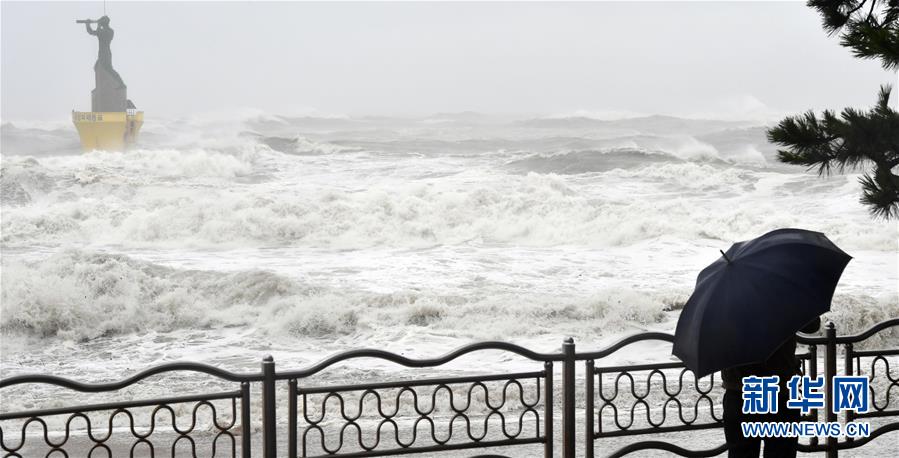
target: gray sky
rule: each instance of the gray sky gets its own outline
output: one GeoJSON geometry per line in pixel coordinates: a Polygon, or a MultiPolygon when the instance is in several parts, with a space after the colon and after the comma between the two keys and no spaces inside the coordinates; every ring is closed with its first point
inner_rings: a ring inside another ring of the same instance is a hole
{"type": "MultiPolygon", "coordinates": [[[[279,114],[421,114],[465,110],[511,114],[568,114],[651,113],[730,118],[758,118],[802,110],[872,105],[880,83],[896,83],[896,74],[883,71],[876,61],[859,61],[821,30],[819,17],[801,2],[777,3],[381,3],[109,3],[106,8],[116,34],[112,46],[114,65],[129,87],[129,97],[152,117],[256,109],[279,114]]],[[[20,3],[3,1],[2,10],[2,120],[65,119],[71,109],[89,110],[97,43],[74,20],[102,16],[102,2],[20,3]]]]}

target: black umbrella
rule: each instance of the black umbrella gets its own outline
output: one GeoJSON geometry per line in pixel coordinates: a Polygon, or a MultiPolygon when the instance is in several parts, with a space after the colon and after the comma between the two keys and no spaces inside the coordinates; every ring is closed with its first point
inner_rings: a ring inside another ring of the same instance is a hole
{"type": "Polygon", "coordinates": [[[736,243],[720,258],[700,272],[694,292],[685,305],[677,324],[673,352],[699,377],[725,368],[765,361],[785,342],[807,323],[829,310],[836,285],[845,267],[851,258],[821,233],[798,229],[779,229],[752,240],[736,243]]]}

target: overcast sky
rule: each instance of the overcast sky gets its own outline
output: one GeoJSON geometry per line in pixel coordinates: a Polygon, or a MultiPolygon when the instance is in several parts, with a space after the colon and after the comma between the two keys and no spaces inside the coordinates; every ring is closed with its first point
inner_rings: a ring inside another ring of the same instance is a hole
{"type": "MultiPolygon", "coordinates": [[[[281,114],[421,114],[470,110],[506,114],[668,114],[697,117],[756,118],[803,110],[872,105],[880,83],[896,83],[896,74],[883,71],[877,62],[858,60],[822,31],[818,16],[801,2],[773,3],[373,3],[109,3],[106,8],[116,35],[112,45],[114,66],[128,85],[129,99],[153,117],[254,109],[281,114]]],[[[103,2],[43,3],[3,3],[2,12],[2,116],[4,121],[66,118],[70,109],[89,110],[97,43],[74,20],[102,16],[103,2]]]]}

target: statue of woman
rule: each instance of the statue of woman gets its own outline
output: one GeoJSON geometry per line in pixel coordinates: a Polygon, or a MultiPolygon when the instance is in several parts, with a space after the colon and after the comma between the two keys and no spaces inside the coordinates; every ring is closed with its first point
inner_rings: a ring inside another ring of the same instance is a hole
{"type": "MultiPolygon", "coordinates": [[[[125,86],[124,82],[117,72],[113,69],[111,51],[111,42],[114,36],[114,31],[109,25],[110,20],[108,16],[104,16],[96,21],[85,21],[86,31],[92,35],[97,36],[99,43],[98,59],[95,65],[95,72],[100,72],[102,70],[109,72],[122,88],[125,86]],[[97,26],[96,30],[91,29],[91,22],[95,22],[97,26]]],[[[99,74],[97,79],[100,80],[99,74]]]]}

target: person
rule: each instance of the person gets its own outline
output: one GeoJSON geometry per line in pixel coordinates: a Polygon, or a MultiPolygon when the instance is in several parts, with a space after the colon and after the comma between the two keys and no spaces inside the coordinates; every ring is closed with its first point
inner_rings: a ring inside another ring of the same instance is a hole
{"type": "MultiPolygon", "coordinates": [[[[764,458],[796,458],[798,437],[771,438],[744,437],[740,424],[744,422],[800,422],[801,418],[799,410],[787,408],[786,404],[789,397],[787,383],[793,375],[801,375],[801,364],[795,355],[797,342],[794,335],[778,348],[765,362],[734,367],[722,370],[723,385],[725,389],[723,415],[725,436],[728,447],[728,458],[758,457],[763,440],[764,442],[764,458]],[[743,403],[742,394],[742,378],[752,376],[758,377],[779,375],[778,408],[775,414],[744,414],[742,410],[743,403]]],[[[816,318],[800,331],[804,333],[815,333],[820,327],[820,318],[816,318]]]]}

